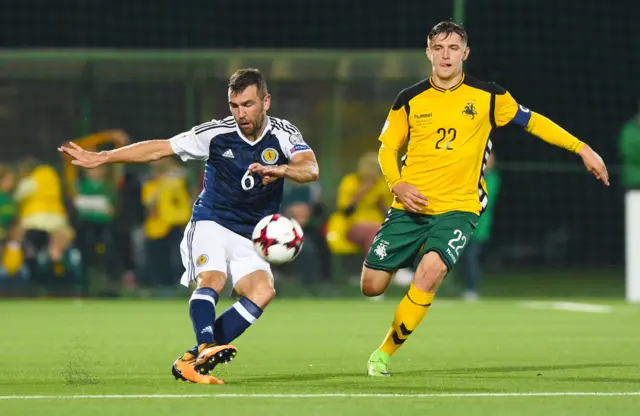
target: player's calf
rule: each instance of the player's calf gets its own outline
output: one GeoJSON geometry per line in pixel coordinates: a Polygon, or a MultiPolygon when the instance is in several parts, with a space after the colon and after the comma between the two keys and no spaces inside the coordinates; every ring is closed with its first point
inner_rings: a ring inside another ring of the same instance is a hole
{"type": "Polygon", "coordinates": [[[276,292],[273,284],[273,280],[270,274],[263,270],[257,270],[257,271],[250,273],[238,280],[234,288],[236,293],[241,296],[248,299],[261,309],[263,309],[275,298],[276,292]]]}
{"type": "Polygon", "coordinates": [[[197,278],[198,287],[192,294],[189,304],[189,311],[198,347],[194,352],[197,358],[193,364],[195,372],[199,374],[208,374],[217,364],[230,362],[236,354],[236,347],[229,345],[215,345],[215,320],[217,300],[226,280],[226,274],[219,271],[206,271],[200,273],[197,278]]]}
{"type": "Polygon", "coordinates": [[[216,311],[216,305],[219,298],[219,294],[223,289],[226,276],[224,273],[216,271],[201,272],[197,277],[198,287],[192,294],[189,303],[189,312],[198,345],[208,345],[214,343],[214,326],[216,311]]]}
{"type": "Polygon", "coordinates": [[[261,317],[264,309],[275,296],[275,290],[273,286],[273,282],[270,274],[263,270],[259,270],[251,273],[239,279],[234,288],[240,299],[234,304],[222,313],[216,321],[214,326],[215,340],[216,344],[221,345],[229,344],[242,334],[254,323],[261,317]]]}
{"type": "Polygon", "coordinates": [[[392,277],[391,273],[387,271],[370,269],[364,265],[361,277],[361,290],[364,295],[369,297],[378,296],[384,293],[390,282],[392,277]]]}
{"type": "Polygon", "coordinates": [[[446,275],[448,269],[437,252],[431,251],[424,255],[415,273],[414,281],[396,309],[392,324],[381,346],[371,356],[367,365],[368,374],[374,376],[389,376],[387,367],[389,358],[403,345],[425,317],[433,301],[437,289],[446,275]]]}

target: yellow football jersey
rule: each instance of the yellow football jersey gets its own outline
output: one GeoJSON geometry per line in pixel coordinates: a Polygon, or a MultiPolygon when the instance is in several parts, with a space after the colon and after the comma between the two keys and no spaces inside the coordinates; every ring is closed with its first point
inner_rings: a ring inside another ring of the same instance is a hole
{"type": "MultiPolygon", "coordinates": [[[[519,105],[507,91],[496,84],[483,82],[463,74],[461,81],[447,91],[434,85],[430,78],[404,90],[399,94],[390,111],[379,138],[381,142],[379,157],[382,170],[390,190],[399,182],[406,182],[415,186],[429,201],[422,213],[432,215],[453,211],[481,213],[488,203],[487,189],[483,176],[492,145],[489,138],[492,129],[511,123],[517,124],[546,141],[577,153],[582,146],[581,142],[545,117],[519,105]],[[408,141],[407,151],[401,162],[402,168],[398,168],[398,151],[408,141]]],[[[392,206],[398,209],[405,209],[396,196],[392,206]]]]}
{"type": "MultiPolygon", "coordinates": [[[[358,223],[375,222],[382,224],[384,216],[379,205],[380,200],[384,203],[387,209],[391,201],[391,195],[382,176],[371,189],[367,193],[363,195],[353,211],[348,217],[348,221],[350,225],[358,223]]],[[[360,191],[362,184],[361,180],[356,173],[345,175],[338,188],[336,205],[339,210],[343,211],[349,209],[355,195],[360,191]]]]}

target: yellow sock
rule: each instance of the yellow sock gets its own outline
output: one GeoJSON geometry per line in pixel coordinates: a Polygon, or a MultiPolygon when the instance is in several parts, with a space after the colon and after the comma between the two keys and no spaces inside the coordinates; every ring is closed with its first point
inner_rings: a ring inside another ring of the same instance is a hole
{"type": "Polygon", "coordinates": [[[427,293],[420,290],[412,283],[407,293],[401,301],[395,312],[394,319],[391,327],[387,334],[383,343],[379,349],[386,353],[392,355],[398,350],[427,314],[435,295],[434,293],[427,293]]]}

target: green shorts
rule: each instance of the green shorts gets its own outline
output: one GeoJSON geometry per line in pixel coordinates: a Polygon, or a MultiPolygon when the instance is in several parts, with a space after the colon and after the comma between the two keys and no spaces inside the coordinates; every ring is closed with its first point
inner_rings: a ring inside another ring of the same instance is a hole
{"type": "Polygon", "coordinates": [[[365,266],[371,269],[389,271],[394,271],[408,267],[416,268],[423,256],[430,251],[438,252],[450,272],[459,259],[466,245],[469,241],[476,227],[479,216],[473,213],[458,211],[454,211],[437,215],[430,215],[416,214],[392,208],[389,212],[385,221],[377,233],[365,261],[365,266]]]}

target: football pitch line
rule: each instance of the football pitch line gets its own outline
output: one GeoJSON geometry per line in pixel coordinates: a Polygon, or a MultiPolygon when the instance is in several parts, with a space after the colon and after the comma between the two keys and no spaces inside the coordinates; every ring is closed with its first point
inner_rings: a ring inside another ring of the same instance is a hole
{"type": "Polygon", "coordinates": [[[636,392],[555,392],[507,393],[454,393],[410,394],[348,394],[344,393],[308,394],[184,394],[140,394],[122,395],[118,394],[108,395],[16,395],[0,396],[0,400],[60,400],[83,399],[175,399],[212,398],[243,398],[293,399],[340,398],[459,398],[528,397],[590,397],[597,396],[601,397],[622,396],[640,396],[640,391],[636,392]]]}
{"type": "Polygon", "coordinates": [[[532,309],[549,309],[561,311],[579,312],[596,313],[609,313],[614,309],[608,305],[590,304],[586,303],[568,302],[556,302],[534,301],[520,303],[525,307],[532,309]]]}

